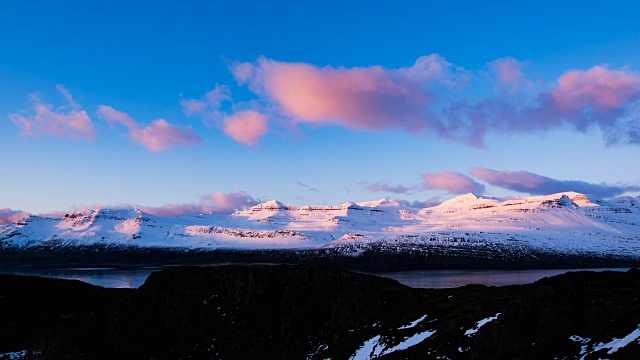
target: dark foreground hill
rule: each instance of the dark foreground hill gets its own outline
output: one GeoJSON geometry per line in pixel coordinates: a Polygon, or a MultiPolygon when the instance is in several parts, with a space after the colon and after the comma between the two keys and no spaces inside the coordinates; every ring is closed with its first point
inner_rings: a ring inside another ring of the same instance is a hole
{"type": "Polygon", "coordinates": [[[282,265],[259,267],[225,266],[206,268],[176,268],[152,274],[141,288],[132,290],[100,288],[79,282],[7,275],[0,275],[0,352],[5,358],[46,359],[347,359],[387,358],[392,359],[502,359],[603,358],[640,359],[640,270],[634,269],[627,272],[577,272],[544,279],[529,285],[498,287],[470,286],[454,289],[411,289],[391,280],[346,271],[324,265],[282,265]]]}

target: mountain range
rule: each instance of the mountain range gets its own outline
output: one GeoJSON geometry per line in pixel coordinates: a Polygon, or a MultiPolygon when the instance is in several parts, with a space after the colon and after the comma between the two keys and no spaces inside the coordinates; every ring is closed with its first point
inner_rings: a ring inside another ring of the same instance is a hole
{"type": "Polygon", "coordinates": [[[469,194],[459,196],[432,207],[413,208],[388,199],[357,203],[349,202],[336,206],[292,206],[273,200],[230,214],[212,213],[171,218],[157,216],[135,210],[90,209],[66,214],[59,218],[32,216],[12,224],[0,226],[0,246],[3,250],[54,249],[97,246],[136,249],[167,249],[173,251],[215,251],[224,250],[261,251],[283,250],[315,254],[357,258],[371,252],[420,256],[444,254],[448,257],[465,256],[470,253],[486,258],[530,258],[534,260],[549,254],[556,256],[580,256],[592,258],[624,258],[636,261],[640,258],[640,197],[622,197],[603,201],[574,191],[543,196],[516,197],[507,199],[485,198],[469,194]]]}

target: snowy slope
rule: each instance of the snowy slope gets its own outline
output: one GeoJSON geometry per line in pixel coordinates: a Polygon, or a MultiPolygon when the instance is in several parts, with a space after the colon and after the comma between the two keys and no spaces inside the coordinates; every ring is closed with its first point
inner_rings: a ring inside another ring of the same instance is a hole
{"type": "Polygon", "coordinates": [[[120,210],[96,209],[67,214],[63,218],[55,219],[32,216],[21,222],[0,227],[0,243],[5,246],[26,247],[37,245],[67,246],[101,244],[149,247],[192,248],[285,249],[318,248],[349,248],[357,255],[358,251],[374,244],[387,243],[424,247],[435,246],[485,246],[490,243],[508,244],[520,248],[533,248],[562,253],[589,253],[640,256],[640,199],[632,197],[622,197],[606,201],[591,199],[581,193],[567,192],[545,196],[511,198],[507,200],[479,198],[471,194],[456,197],[437,206],[420,209],[410,208],[386,199],[355,204],[350,202],[335,206],[290,206],[274,200],[228,215],[214,213],[198,215],[187,215],[174,218],[159,217],[136,210],[120,210]]]}

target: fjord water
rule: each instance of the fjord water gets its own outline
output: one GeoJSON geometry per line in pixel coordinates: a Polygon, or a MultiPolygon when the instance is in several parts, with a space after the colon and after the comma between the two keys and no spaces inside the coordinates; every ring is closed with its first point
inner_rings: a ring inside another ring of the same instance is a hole
{"type": "Polygon", "coordinates": [[[379,273],[375,275],[394,279],[405,285],[416,288],[452,288],[459,287],[471,284],[480,284],[490,286],[502,286],[532,283],[543,278],[576,271],[626,271],[630,268],[593,268],[591,269],[553,269],[531,270],[422,270],[397,272],[379,273]]]}
{"type": "MultiPolygon", "coordinates": [[[[595,269],[556,269],[534,270],[423,270],[377,273],[373,275],[394,279],[405,285],[416,288],[452,288],[472,284],[481,284],[489,286],[500,286],[532,283],[543,278],[557,275],[572,271],[588,270],[593,271],[625,271],[629,268],[599,268],[595,269]]],[[[136,288],[143,284],[146,279],[152,272],[162,270],[162,267],[141,267],[119,268],[115,267],[103,268],[55,268],[47,267],[23,266],[21,267],[0,267],[0,274],[9,274],[78,280],[95,285],[110,288],[136,288]]]]}
{"type": "Polygon", "coordinates": [[[78,280],[91,284],[109,288],[136,288],[143,284],[146,279],[152,272],[161,270],[163,268],[157,267],[111,268],[113,267],[103,268],[83,268],[79,267],[71,268],[54,268],[48,267],[22,266],[20,267],[0,267],[0,274],[11,274],[27,276],[36,276],[61,279],[78,280]]]}

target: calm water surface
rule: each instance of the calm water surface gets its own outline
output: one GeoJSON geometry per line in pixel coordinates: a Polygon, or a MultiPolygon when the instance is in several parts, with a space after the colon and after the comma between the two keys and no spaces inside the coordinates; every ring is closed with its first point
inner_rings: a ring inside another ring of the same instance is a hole
{"type": "Polygon", "coordinates": [[[118,268],[43,268],[42,267],[0,267],[0,274],[9,274],[35,276],[64,279],[78,280],[95,285],[112,288],[136,288],[143,284],[146,279],[153,272],[163,269],[159,267],[118,268]]]}
{"type": "MultiPolygon", "coordinates": [[[[543,278],[568,272],[584,270],[599,271],[609,270],[616,271],[625,271],[629,268],[601,268],[597,269],[568,269],[546,270],[426,270],[380,273],[373,274],[397,280],[401,283],[411,287],[420,288],[449,288],[458,287],[470,284],[482,284],[490,286],[499,286],[531,283],[543,278]]],[[[0,267],[0,274],[28,275],[54,278],[79,280],[95,285],[112,288],[136,288],[143,284],[147,277],[154,271],[160,271],[163,267],[111,268],[51,268],[29,267],[0,267]]]]}
{"type": "Polygon", "coordinates": [[[540,270],[423,270],[399,272],[380,273],[375,275],[391,278],[396,280],[405,285],[416,288],[452,288],[472,284],[481,284],[489,286],[500,286],[532,283],[545,277],[549,277],[573,271],[582,271],[586,270],[595,271],[625,271],[629,268],[598,268],[596,269],[562,269],[540,270]]]}

